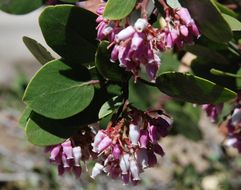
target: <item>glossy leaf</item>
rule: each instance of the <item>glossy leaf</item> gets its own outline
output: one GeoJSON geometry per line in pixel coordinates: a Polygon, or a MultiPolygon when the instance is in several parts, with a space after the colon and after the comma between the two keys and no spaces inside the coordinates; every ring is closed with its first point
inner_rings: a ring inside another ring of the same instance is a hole
{"type": "Polygon", "coordinates": [[[195,21],[197,21],[201,33],[210,39],[216,42],[222,43],[230,41],[232,38],[232,33],[230,28],[228,24],[224,19],[221,14],[218,10],[213,4],[210,0],[203,0],[199,1],[193,0],[183,0],[184,4],[185,2],[185,7],[187,7],[195,21]]]}
{"type": "Polygon", "coordinates": [[[232,31],[241,31],[241,22],[235,18],[226,14],[222,14],[222,15],[226,21],[229,25],[232,31]]]}
{"type": "Polygon", "coordinates": [[[50,118],[59,119],[66,118],[76,114],[80,112],[86,108],[91,102],[94,96],[94,88],[93,84],[89,81],[90,79],[89,73],[87,69],[81,66],[74,68],[70,67],[63,62],[59,60],[55,60],[50,62],[41,68],[33,78],[30,82],[25,92],[23,99],[31,109],[38,113],[50,118]]]}
{"type": "Polygon", "coordinates": [[[84,126],[94,123],[98,122],[98,113],[100,109],[104,102],[108,100],[111,96],[103,90],[96,89],[96,92],[92,102],[85,110],[71,117],[64,119],[51,119],[43,116],[36,113],[31,114],[31,117],[27,124],[26,133],[28,139],[31,143],[42,146],[50,145],[60,143],[65,139],[66,139],[73,135],[80,129],[84,126]]]}
{"type": "Polygon", "coordinates": [[[97,46],[96,35],[96,24],[95,20],[97,16],[91,12],[79,7],[68,5],[60,5],[58,6],[52,6],[48,7],[44,10],[40,16],[39,21],[40,26],[45,39],[48,45],[61,56],[66,59],[72,60],[81,64],[89,63],[94,61],[94,57],[97,46]]]}
{"type": "MultiPolygon", "coordinates": [[[[66,139],[62,138],[61,138],[53,134],[55,132],[50,132],[46,130],[44,130],[38,126],[38,124],[31,119],[27,122],[26,130],[26,134],[28,141],[32,143],[33,144],[41,146],[46,146],[53,145],[61,143],[66,139]]],[[[60,128],[54,128],[50,126],[52,130],[60,130],[60,128]]]]}
{"type": "Polygon", "coordinates": [[[8,13],[13,14],[19,15],[26,14],[35,10],[36,9],[38,9],[43,4],[42,0],[8,0],[1,0],[0,3],[0,10],[1,10],[8,13]]]}
{"type": "Polygon", "coordinates": [[[32,111],[33,110],[28,107],[26,107],[22,113],[19,119],[19,124],[21,128],[25,128],[28,121],[30,117],[32,111]]]}
{"type": "Polygon", "coordinates": [[[114,20],[119,20],[124,18],[130,14],[134,8],[136,4],[137,0],[108,0],[103,16],[107,19],[114,20]]]}
{"type": "Polygon", "coordinates": [[[107,116],[112,113],[112,112],[120,107],[123,103],[123,99],[117,96],[116,96],[112,98],[103,104],[99,112],[99,119],[101,119],[107,116]]]}
{"type": "Polygon", "coordinates": [[[42,45],[35,40],[25,36],[23,37],[23,41],[26,46],[36,59],[43,65],[50,61],[55,59],[42,45]]]}
{"type": "Polygon", "coordinates": [[[168,72],[160,75],[157,79],[156,84],[160,91],[174,98],[193,103],[202,104],[211,103],[216,104],[224,102],[229,100],[235,98],[236,94],[236,93],[226,88],[219,86],[214,83],[202,78],[189,74],[180,73],[176,72],[168,72]]]}
{"type": "Polygon", "coordinates": [[[101,75],[105,78],[116,82],[126,82],[130,78],[130,74],[129,73],[124,71],[120,66],[119,68],[118,62],[114,63],[110,61],[110,57],[111,51],[107,49],[107,46],[110,44],[106,41],[102,41],[99,46],[97,50],[95,64],[96,62],[96,66],[101,75]]]}

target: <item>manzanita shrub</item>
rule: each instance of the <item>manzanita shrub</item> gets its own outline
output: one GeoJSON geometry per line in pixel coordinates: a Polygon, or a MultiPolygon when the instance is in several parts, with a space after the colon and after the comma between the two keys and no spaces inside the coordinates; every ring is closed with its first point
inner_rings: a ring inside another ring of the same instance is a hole
{"type": "Polygon", "coordinates": [[[38,8],[42,5],[46,5],[39,18],[39,24],[46,42],[61,58],[56,59],[39,43],[28,37],[23,38],[24,43],[42,65],[41,69],[33,76],[26,89],[23,100],[27,105],[19,123],[25,129],[27,138],[31,143],[45,147],[46,151],[50,153],[50,161],[57,165],[59,174],[74,173],[78,178],[81,174],[83,165],[90,161],[95,163],[90,177],[94,178],[101,173],[105,173],[113,179],[121,178],[125,184],[130,183],[136,184],[141,180],[140,175],[147,168],[156,166],[158,156],[164,156],[164,151],[160,143],[160,139],[164,138],[170,131],[172,124],[176,129],[180,123],[185,131],[185,135],[192,139],[199,138],[199,131],[188,127],[198,120],[195,114],[200,112],[187,102],[197,105],[206,111],[212,122],[223,122],[222,131],[226,137],[225,144],[237,148],[241,154],[241,101],[240,97],[241,81],[240,59],[241,51],[241,38],[240,7],[237,3],[232,10],[215,0],[123,0],[93,1],[95,6],[88,10],[86,5],[91,1],[66,0],[51,0],[47,1],[37,0],[1,0],[0,9],[8,13],[17,14],[25,14],[38,8]],[[192,62],[188,73],[178,72],[180,60],[187,51],[197,56],[192,62]],[[165,94],[169,96],[161,106],[153,102],[151,97],[158,94],[159,98],[165,94]],[[165,57],[171,52],[177,57],[172,61],[165,61],[165,57]],[[227,104],[229,109],[222,110],[227,104]]]}

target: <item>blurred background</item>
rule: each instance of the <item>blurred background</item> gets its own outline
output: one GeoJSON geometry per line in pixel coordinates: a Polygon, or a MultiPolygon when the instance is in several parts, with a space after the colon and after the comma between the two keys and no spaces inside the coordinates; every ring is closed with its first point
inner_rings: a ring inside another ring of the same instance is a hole
{"type": "MultiPolygon", "coordinates": [[[[174,123],[173,135],[164,139],[161,143],[166,153],[164,158],[159,159],[158,167],[152,169],[148,169],[143,175],[141,185],[134,187],[122,185],[121,181],[114,181],[101,175],[95,182],[89,177],[88,172],[83,172],[81,179],[77,179],[73,176],[67,175],[59,177],[54,166],[50,165],[48,161],[48,155],[45,154],[43,149],[30,144],[25,137],[23,129],[19,127],[18,120],[24,108],[21,98],[27,83],[33,75],[41,66],[35,59],[27,49],[22,41],[23,36],[31,37],[47,47],[41,34],[38,24],[38,17],[41,11],[40,9],[24,16],[15,16],[0,12],[0,189],[3,190],[65,190],[69,189],[74,190],[109,190],[113,189],[118,190],[126,189],[151,190],[157,189],[164,190],[241,190],[241,159],[235,150],[222,148],[223,137],[216,126],[212,125],[207,117],[191,104],[173,103],[166,105],[166,109],[173,114],[176,119],[174,123]],[[181,106],[180,111],[176,111],[176,106],[181,106]]],[[[162,56],[162,61],[171,62],[176,65],[180,63],[175,56],[170,52],[162,56]]],[[[139,97],[133,97],[134,100],[139,97]]]]}

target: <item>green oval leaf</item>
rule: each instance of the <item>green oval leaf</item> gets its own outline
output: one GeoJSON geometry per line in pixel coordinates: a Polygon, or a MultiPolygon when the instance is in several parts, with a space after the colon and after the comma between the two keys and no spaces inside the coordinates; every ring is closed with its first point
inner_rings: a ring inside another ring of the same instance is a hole
{"type": "Polygon", "coordinates": [[[112,113],[112,112],[120,107],[123,103],[123,98],[119,97],[120,96],[116,96],[112,98],[103,104],[99,112],[99,116],[98,114],[99,119],[101,119],[107,116],[112,113]]]}
{"type": "Polygon", "coordinates": [[[241,31],[241,22],[235,18],[226,14],[222,14],[222,15],[226,21],[229,25],[232,31],[241,31]]]}
{"type": "Polygon", "coordinates": [[[33,11],[41,6],[42,6],[43,3],[42,0],[8,0],[1,0],[0,3],[0,10],[1,10],[8,13],[13,14],[19,15],[26,14],[33,11]]]}
{"type": "Polygon", "coordinates": [[[66,59],[67,59],[82,63],[86,63],[93,62],[96,49],[97,49],[96,31],[95,26],[96,28],[96,15],[91,12],[79,7],[74,6],[70,5],[60,5],[58,6],[52,6],[48,7],[44,10],[40,16],[39,21],[40,26],[45,39],[48,45],[61,56],[66,59]]]}
{"type": "Polygon", "coordinates": [[[125,72],[123,68],[119,67],[118,63],[114,63],[110,61],[110,59],[111,51],[107,49],[107,48],[109,44],[107,41],[102,41],[99,45],[98,50],[97,48],[96,56],[95,60],[96,66],[101,75],[105,78],[116,82],[126,82],[130,78],[130,74],[127,72],[125,72]]]}
{"type": "Polygon", "coordinates": [[[94,123],[98,121],[98,113],[100,109],[104,102],[111,98],[110,94],[106,93],[103,89],[96,89],[96,92],[94,96],[93,100],[89,106],[83,111],[71,117],[64,119],[51,119],[43,116],[36,113],[35,112],[31,113],[30,119],[28,121],[26,129],[26,133],[28,140],[32,143],[37,145],[44,146],[56,144],[60,143],[73,135],[80,129],[84,126],[94,123]]]}
{"type": "Polygon", "coordinates": [[[168,72],[160,75],[157,79],[156,84],[159,89],[159,90],[172,97],[180,99],[184,101],[191,102],[191,103],[204,104],[211,103],[216,104],[220,103],[225,102],[236,97],[236,93],[228,89],[215,84],[215,83],[209,81],[205,79],[187,73],[187,74],[175,72],[168,72]]]}
{"type": "MultiPolygon", "coordinates": [[[[48,130],[44,130],[40,127],[39,127],[37,123],[30,119],[27,123],[26,129],[25,131],[28,141],[32,143],[33,144],[41,146],[46,146],[53,145],[61,143],[66,139],[62,138],[61,138],[53,134],[53,131],[52,133],[47,131],[48,130]]],[[[58,129],[57,127],[56,129],[58,129]]],[[[53,130],[55,130],[54,128],[53,130]]]]}
{"type": "Polygon", "coordinates": [[[134,8],[136,4],[137,0],[108,0],[108,2],[107,2],[103,16],[107,19],[114,20],[119,20],[124,18],[130,14],[134,8]]]}
{"type": "Polygon", "coordinates": [[[25,36],[23,37],[23,41],[26,46],[36,59],[43,65],[50,61],[56,59],[50,54],[51,53],[47,51],[46,48],[45,48],[39,43],[35,40],[25,36]]]}
{"type": "Polygon", "coordinates": [[[213,4],[210,0],[199,0],[201,1],[193,0],[183,0],[185,3],[185,7],[187,7],[190,12],[192,16],[197,22],[199,26],[201,33],[210,39],[216,42],[222,43],[230,41],[232,38],[232,32],[228,24],[224,19],[221,14],[213,4]]]}
{"type": "Polygon", "coordinates": [[[94,87],[90,80],[89,73],[87,69],[81,66],[76,67],[72,68],[59,60],[55,60],[50,62],[41,68],[40,70],[33,78],[30,82],[25,92],[23,99],[31,109],[40,114],[50,118],[59,119],[66,118],[76,114],[80,112],[86,108],[91,102],[93,98],[94,94],[94,87]]]}
{"type": "Polygon", "coordinates": [[[32,111],[33,110],[28,107],[26,107],[22,113],[19,119],[19,125],[21,128],[25,128],[28,121],[32,112],[32,111]]]}

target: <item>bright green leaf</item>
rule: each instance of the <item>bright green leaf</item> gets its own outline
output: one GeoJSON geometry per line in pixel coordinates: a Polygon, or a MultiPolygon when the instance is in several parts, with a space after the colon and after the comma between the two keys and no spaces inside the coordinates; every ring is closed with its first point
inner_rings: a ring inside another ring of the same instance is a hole
{"type": "Polygon", "coordinates": [[[168,72],[161,74],[157,79],[156,84],[160,91],[174,98],[193,103],[202,104],[211,103],[216,104],[221,103],[227,101],[236,97],[236,93],[226,88],[219,86],[214,83],[202,78],[189,74],[180,73],[176,72],[168,72]]]}
{"type": "Polygon", "coordinates": [[[61,56],[66,59],[72,60],[81,64],[89,63],[94,61],[95,52],[97,47],[96,32],[96,15],[91,12],[79,7],[74,6],[70,5],[60,5],[58,6],[52,6],[48,7],[44,10],[40,16],[39,21],[40,26],[45,39],[48,45],[61,56]]]}
{"type": "Polygon", "coordinates": [[[26,132],[27,137],[30,142],[37,145],[44,146],[61,143],[63,140],[68,138],[75,134],[80,129],[84,126],[98,122],[98,113],[100,109],[104,102],[105,102],[112,97],[103,90],[96,89],[96,92],[92,102],[86,109],[79,113],[71,117],[64,119],[51,119],[43,116],[36,113],[32,113],[27,125],[26,132]]]}
{"type": "Polygon", "coordinates": [[[19,124],[21,128],[25,128],[28,121],[31,113],[32,111],[33,110],[28,107],[26,107],[21,115],[19,119],[19,124]]]}
{"type": "Polygon", "coordinates": [[[104,103],[99,112],[99,119],[101,119],[107,116],[112,113],[112,112],[120,107],[123,103],[123,99],[117,96],[114,97],[106,102],[104,103]]]}
{"type": "Polygon", "coordinates": [[[137,0],[108,0],[103,16],[107,19],[114,20],[119,20],[124,18],[130,14],[134,8],[136,4],[137,0]]]}
{"type": "Polygon", "coordinates": [[[38,9],[43,4],[42,0],[8,0],[0,0],[0,10],[1,10],[8,13],[13,14],[19,15],[26,14],[35,10],[36,9],[38,9]]]}
{"type": "MultiPolygon", "coordinates": [[[[61,143],[66,139],[62,138],[61,138],[51,133],[46,130],[44,130],[38,126],[38,124],[34,122],[34,121],[30,119],[27,123],[26,130],[26,134],[28,141],[35,145],[44,146],[53,145],[61,143]]],[[[55,128],[58,129],[60,128],[55,128]]],[[[54,131],[54,128],[53,129],[54,131]]]]}
{"type": "Polygon", "coordinates": [[[226,21],[229,25],[232,31],[241,31],[241,22],[235,18],[226,14],[222,14],[222,15],[226,21]]]}
{"type": "Polygon", "coordinates": [[[81,66],[77,66],[76,68],[72,68],[63,62],[59,60],[55,60],[50,62],[41,68],[33,78],[30,82],[25,92],[23,100],[27,103],[28,106],[36,112],[47,117],[56,119],[60,119],[69,117],[78,113],[85,109],[91,102],[94,96],[94,87],[90,80],[89,73],[87,69],[81,66]]]}
{"type": "Polygon", "coordinates": [[[24,45],[25,44],[29,50],[39,62],[43,65],[52,60],[54,60],[54,57],[39,43],[35,40],[25,36],[23,38],[24,45]]]}

